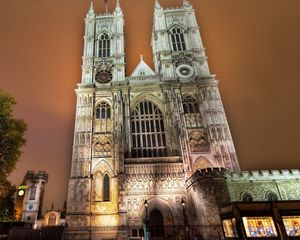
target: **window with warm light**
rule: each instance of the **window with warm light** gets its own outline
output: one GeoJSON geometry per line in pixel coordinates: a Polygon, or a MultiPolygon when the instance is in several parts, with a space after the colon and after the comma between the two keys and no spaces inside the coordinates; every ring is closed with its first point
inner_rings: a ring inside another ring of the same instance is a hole
{"type": "Polygon", "coordinates": [[[275,227],[274,222],[272,217],[264,216],[262,217],[244,217],[242,218],[245,230],[247,237],[253,237],[257,238],[262,237],[277,237],[277,232],[275,227]]]}
{"type": "Polygon", "coordinates": [[[287,235],[290,236],[300,236],[300,216],[283,216],[282,218],[283,220],[287,235]]]}
{"type": "Polygon", "coordinates": [[[225,237],[230,238],[234,237],[238,237],[238,235],[236,229],[236,223],[235,218],[231,218],[233,219],[226,219],[222,221],[224,233],[225,233],[225,237]]]}
{"type": "Polygon", "coordinates": [[[56,224],[56,215],[55,214],[51,214],[49,217],[48,222],[48,226],[55,226],[56,224]]]}

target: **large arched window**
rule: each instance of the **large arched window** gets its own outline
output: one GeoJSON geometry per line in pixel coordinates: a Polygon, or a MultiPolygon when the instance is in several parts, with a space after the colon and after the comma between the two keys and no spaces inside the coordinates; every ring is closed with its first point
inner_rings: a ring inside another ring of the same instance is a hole
{"type": "Polygon", "coordinates": [[[199,107],[197,102],[192,96],[188,95],[187,95],[183,97],[183,105],[184,113],[199,113],[199,107]]]}
{"type": "Polygon", "coordinates": [[[185,46],[184,35],[182,29],[178,28],[172,28],[170,32],[171,42],[173,51],[182,51],[186,50],[186,44],[185,46]]]}
{"type": "Polygon", "coordinates": [[[106,102],[100,102],[97,107],[96,110],[96,119],[110,119],[111,117],[111,110],[110,105],[106,102]]]}
{"type": "Polygon", "coordinates": [[[110,201],[110,179],[108,175],[109,174],[105,174],[103,181],[103,201],[110,201]]]}
{"type": "Polygon", "coordinates": [[[109,35],[106,33],[104,33],[100,35],[98,45],[99,43],[98,48],[98,57],[109,57],[110,55],[110,45],[111,41],[109,35]]]}
{"type": "Polygon", "coordinates": [[[159,157],[167,155],[166,150],[165,130],[164,125],[163,115],[159,108],[150,101],[145,100],[136,105],[132,112],[132,119],[131,117],[132,125],[132,157],[159,157]]]}

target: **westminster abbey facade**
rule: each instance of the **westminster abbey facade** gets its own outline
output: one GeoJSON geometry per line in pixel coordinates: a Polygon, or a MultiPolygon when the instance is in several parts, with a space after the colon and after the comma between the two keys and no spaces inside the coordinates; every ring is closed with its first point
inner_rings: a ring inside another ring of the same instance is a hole
{"type": "MultiPolygon", "coordinates": [[[[144,236],[147,231],[152,238],[163,239],[183,239],[187,237],[187,225],[221,224],[217,222],[209,222],[204,215],[198,217],[195,206],[197,202],[187,188],[187,180],[198,170],[217,168],[238,171],[239,165],[218,88],[218,82],[210,72],[193,7],[187,0],[182,0],[182,6],[178,8],[164,8],[155,0],[153,17],[152,42],[154,69],[150,68],[142,58],[131,75],[125,76],[124,27],[124,16],[118,0],[112,13],[96,14],[92,4],[85,18],[84,49],[81,81],[76,89],[77,99],[71,174],[69,181],[67,208],[67,239],[126,239],[144,236]]],[[[201,230],[194,235],[201,235],[201,230]]]]}

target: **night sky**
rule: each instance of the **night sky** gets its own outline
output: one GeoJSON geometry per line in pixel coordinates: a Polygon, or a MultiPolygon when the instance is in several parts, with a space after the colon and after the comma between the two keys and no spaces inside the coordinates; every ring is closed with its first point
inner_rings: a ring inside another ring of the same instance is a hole
{"type": "MultiPolygon", "coordinates": [[[[300,80],[300,0],[190,0],[195,9],[211,71],[220,81],[221,94],[242,170],[257,169],[300,168],[300,102],[299,98],[300,80]]],[[[27,169],[36,170],[46,170],[49,174],[49,181],[46,186],[44,209],[49,209],[53,200],[55,208],[62,208],[67,192],[67,182],[70,169],[75,109],[75,94],[74,90],[81,79],[81,59],[83,48],[84,17],[89,7],[90,0],[0,0],[0,87],[5,89],[14,96],[17,102],[15,109],[15,116],[22,118],[28,123],[27,143],[16,169],[10,178],[16,185],[20,183],[27,169]]],[[[140,53],[144,55],[144,60],[153,67],[150,43],[154,0],[120,0],[125,19],[127,74],[129,76],[139,60],[140,53]]],[[[163,6],[180,6],[181,0],[159,0],[163,6]]],[[[94,0],[97,13],[104,11],[104,0],[94,0]]],[[[116,1],[109,1],[109,10],[113,10],[116,1]]]]}

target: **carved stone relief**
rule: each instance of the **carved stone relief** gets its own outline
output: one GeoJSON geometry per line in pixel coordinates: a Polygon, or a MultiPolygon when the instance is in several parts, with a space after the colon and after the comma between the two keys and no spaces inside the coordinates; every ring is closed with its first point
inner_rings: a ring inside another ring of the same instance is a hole
{"type": "Polygon", "coordinates": [[[209,151],[209,143],[207,139],[207,135],[205,129],[203,128],[196,130],[190,132],[189,137],[189,142],[190,148],[192,152],[205,152],[209,151]]]}
{"type": "Polygon", "coordinates": [[[97,157],[106,157],[111,156],[112,147],[111,144],[111,140],[106,136],[100,136],[95,140],[94,149],[94,156],[97,157]]]}

